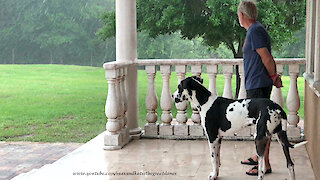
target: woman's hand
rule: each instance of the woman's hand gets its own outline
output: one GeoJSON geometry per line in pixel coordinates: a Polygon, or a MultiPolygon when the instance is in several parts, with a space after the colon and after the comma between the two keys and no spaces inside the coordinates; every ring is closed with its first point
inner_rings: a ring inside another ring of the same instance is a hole
{"type": "Polygon", "coordinates": [[[272,78],[273,82],[273,85],[277,87],[278,88],[279,88],[283,87],[281,77],[279,74],[275,74],[272,78]]]}

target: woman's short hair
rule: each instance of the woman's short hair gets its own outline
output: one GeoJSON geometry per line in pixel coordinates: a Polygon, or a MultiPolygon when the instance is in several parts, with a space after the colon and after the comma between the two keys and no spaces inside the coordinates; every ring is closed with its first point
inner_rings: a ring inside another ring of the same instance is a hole
{"type": "Polygon", "coordinates": [[[252,19],[256,20],[258,15],[258,12],[255,2],[251,0],[252,1],[248,0],[244,0],[240,2],[238,8],[238,12],[241,12],[242,13],[249,18],[252,19]]]}

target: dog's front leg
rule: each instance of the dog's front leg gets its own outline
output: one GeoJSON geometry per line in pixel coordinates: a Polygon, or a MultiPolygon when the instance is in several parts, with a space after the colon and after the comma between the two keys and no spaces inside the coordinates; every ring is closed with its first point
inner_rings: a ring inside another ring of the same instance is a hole
{"type": "Polygon", "coordinates": [[[218,166],[220,167],[221,166],[220,155],[221,143],[222,139],[221,136],[218,140],[217,149],[217,156],[218,166]]]}
{"type": "Polygon", "coordinates": [[[218,153],[219,155],[218,148],[218,140],[219,142],[218,137],[213,143],[209,143],[211,155],[211,159],[213,170],[210,174],[208,178],[211,180],[216,180],[219,174],[218,153]]]}

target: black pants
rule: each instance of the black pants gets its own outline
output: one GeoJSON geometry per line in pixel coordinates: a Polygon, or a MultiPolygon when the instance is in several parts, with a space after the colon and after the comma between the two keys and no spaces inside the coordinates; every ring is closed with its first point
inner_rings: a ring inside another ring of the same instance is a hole
{"type": "Polygon", "coordinates": [[[265,98],[270,99],[271,92],[272,90],[272,86],[270,86],[268,87],[260,88],[248,90],[246,92],[247,94],[247,98],[265,98]]]}

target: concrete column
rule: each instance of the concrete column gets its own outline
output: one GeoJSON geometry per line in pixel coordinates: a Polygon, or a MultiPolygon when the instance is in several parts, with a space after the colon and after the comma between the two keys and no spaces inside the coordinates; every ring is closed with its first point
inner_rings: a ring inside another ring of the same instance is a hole
{"type": "MultiPolygon", "coordinates": [[[[123,62],[134,62],[137,58],[137,36],[136,13],[136,0],[116,0],[116,61],[123,62]]],[[[128,109],[127,114],[128,120],[127,125],[130,131],[130,135],[136,136],[140,137],[141,133],[141,129],[138,125],[138,102],[137,79],[137,66],[129,66],[128,68],[126,84],[126,92],[128,103],[127,105],[128,109]]]]}
{"type": "Polygon", "coordinates": [[[307,58],[306,70],[307,74],[312,74],[314,71],[314,61],[315,43],[315,32],[316,22],[315,24],[316,18],[316,1],[314,0],[311,0],[307,1],[307,11],[306,30],[306,60],[307,58]]]}
{"type": "Polygon", "coordinates": [[[320,90],[320,21],[320,1],[316,1],[316,14],[315,21],[313,21],[316,27],[315,28],[315,47],[314,64],[314,87],[318,90],[320,90]]]}
{"type": "Polygon", "coordinates": [[[119,61],[133,61],[137,59],[137,36],[136,13],[136,0],[116,0],[116,60],[119,61]]]}

